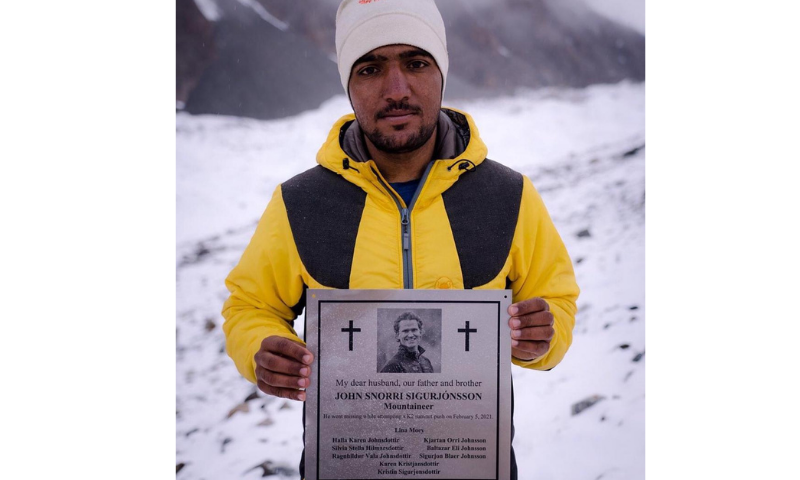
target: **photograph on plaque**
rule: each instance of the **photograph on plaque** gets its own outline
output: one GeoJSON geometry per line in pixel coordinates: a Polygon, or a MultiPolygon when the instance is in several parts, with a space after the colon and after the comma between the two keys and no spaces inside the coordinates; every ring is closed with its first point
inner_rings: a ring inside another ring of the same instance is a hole
{"type": "Polygon", "coordinates": [[[511,302],[510,290],[314,290],[307,291],[306,344],[315,356],[310,385],[307,389],[305,447],[307,480],[357,479],[390,479],[394,478],[499,480],[509,478],[511,441],[510,344],[507,309],[511,302]]]}
{"type": "Polygon", "coordinates": [[[397,309],[377,308],[378,330],[378,373],[441,373],[441,309],[397,309]]]}

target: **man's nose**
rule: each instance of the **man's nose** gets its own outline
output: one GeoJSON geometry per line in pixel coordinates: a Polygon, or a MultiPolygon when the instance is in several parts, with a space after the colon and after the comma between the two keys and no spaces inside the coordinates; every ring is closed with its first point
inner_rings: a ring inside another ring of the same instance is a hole
{"type": "Polygon", "coordinates": [[[400,101],[409,97],[410,93],[410,86],[407,78],[402,69],[397,66],[393,66],[388,69],[384,85],[384,96],[387,100],[400,101]]]}

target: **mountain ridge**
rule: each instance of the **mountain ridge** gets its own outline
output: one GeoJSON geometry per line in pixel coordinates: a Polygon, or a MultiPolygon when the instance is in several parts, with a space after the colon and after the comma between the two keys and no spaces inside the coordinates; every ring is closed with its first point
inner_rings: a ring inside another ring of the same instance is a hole
{"type": "MultiPolygon", "coordinates": [[[[313,108],[342,91],[335,62],[335,16],[338,0],[328,0],[314,3],[279,0],[178,0],[177,55],[178,59],[177,100],[185,104],[185,110],[194,114],[221,114],[266,119],[283,117],[313,108]],[[204,29],[189,30],[186,25],[198,25],[209,24],[204,29]]],[[[626,79],[643,82],[645,76],[645,37],[632,29],[609,20],[577,0],[504,0],[495,2],[443,1],[439,3],[448,33],[448,50],[451,61],[445,100],[504,95],[520,88],[581,87],[601,83],[615,83],[626,79]]]]}

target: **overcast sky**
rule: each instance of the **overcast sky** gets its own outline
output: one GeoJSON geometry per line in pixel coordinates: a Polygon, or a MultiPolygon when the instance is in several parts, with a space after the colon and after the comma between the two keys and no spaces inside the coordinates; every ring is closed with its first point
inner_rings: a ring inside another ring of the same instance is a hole
{"type": "Polygon", "coordinates": [[[643,34],[645,33],[645,0],[584,0],[585,3],[598,12],[603,14],[610,18],[635,29],[643,34]]]}

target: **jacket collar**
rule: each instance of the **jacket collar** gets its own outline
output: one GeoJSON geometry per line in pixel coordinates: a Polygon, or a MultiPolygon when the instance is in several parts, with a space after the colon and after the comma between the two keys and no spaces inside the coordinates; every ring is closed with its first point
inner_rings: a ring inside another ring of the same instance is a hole
{"type": "Polygon", "coordinates": [[[416,353],[411,350],[402,344],[398,346],[398,353],[405,357],[416,360],[426,351],[421,345],[418,345],[418,352],[416,353]]]}
{"type": "MultiPolygon", "coordinates": [[[[470,133],[468,127],[458,130],[454,122],[444,109],[439,114],[436,142],[434,152],[434,159],[454,159],[465,150],[469,141],[470,133]]],[[[341,146],[346,155],[353,160],[360,163],[367,162],[370,158],[364,139],[362,130],[358,121],[351,121],[343,126],[340,141],[341,146]]],[[[453,116],[458,115],[449,110],[453,116]]]]}
{"type": "MultiPolygon", "coordinates": [[[[417,205],[422,206],[436,198],[453,184],[462,175],[478,167],[486,157],[488,150],[481,138],[472,118],[465,112],[450,108],[443,108],[440,115],[441,139],[437,135],[437,158],[440,154],[446,157],[434,159],[422,190],[417,200],[417,205]]],[[[342,117],[333,125],[325,142],[317,153],[317,161],[321,166],[337,173],[352,183],[357,185],[368,193],[377,194],[374,198],[388,208],[396,208],[394,197],[389,194],[383,185],[388,184],[381,175],[373,160],[369,159],[363,146],[363,139],[355,137],[361,130],[355,125],[355,115],[351,113],[342,117]]]]}

